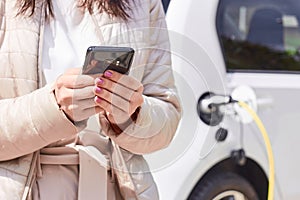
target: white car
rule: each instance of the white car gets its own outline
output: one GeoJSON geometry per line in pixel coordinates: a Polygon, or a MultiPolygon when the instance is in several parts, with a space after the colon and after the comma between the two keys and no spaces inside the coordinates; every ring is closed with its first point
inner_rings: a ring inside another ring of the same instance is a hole
{"type": "Polygon", "coordinates": [[[267,131],[271,144],[274,160],[275,175],[274,200],[300,200],[300,194],[300,142],[300,100],[300,30],[299,26],[300,18],[300,0],[211,0],[207,1],[193,0],[172,0],[167,11],[167,22],[170,36],[174,71],[183,109],[183,117],[175,137],[173,141],[169,147],[146,157],[153,172],[162,200],[173,200],[194,199],[205,200],[246,199],[250,200],[267,199],[270,176],[270,158],[267,153],[268,149],[259,128],[250,115],[235,103],[227,104],[229,97],[246,102],[258,115],[267,131]]]}

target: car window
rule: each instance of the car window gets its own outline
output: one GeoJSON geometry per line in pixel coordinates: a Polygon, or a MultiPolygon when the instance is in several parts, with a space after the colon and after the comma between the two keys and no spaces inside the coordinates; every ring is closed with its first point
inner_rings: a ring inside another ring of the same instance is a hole
{"type": "Polygon", "coordinates": [[[300,73],[300,30],[299,26],[300,14],[300,7],[299,0],[220,0],[217,13],[217,31],[221,45],[227,69],[228,72],[237,71],[271,72],[292,73],[300,73]]]}

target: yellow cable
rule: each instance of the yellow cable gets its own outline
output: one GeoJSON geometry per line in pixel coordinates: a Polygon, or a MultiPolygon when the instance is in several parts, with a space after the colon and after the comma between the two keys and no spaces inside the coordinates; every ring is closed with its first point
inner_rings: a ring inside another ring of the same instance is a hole
{"type": "Polygon", "coordinates": [[[238,104],[248,112],[252,117],[257,125],[259,129],[262,134],[266,147],[268,157],[269,167],[269,177],[268,196],[268,200],[273,200],[274,196],[274,187],[275,175],[274,164],[274,160],[271,143],[266,130],[262,122],[258,116],[254,111],[254,110],[249,107],[248,104],[247,104],[243,102],[238,102],[238,104]]]}

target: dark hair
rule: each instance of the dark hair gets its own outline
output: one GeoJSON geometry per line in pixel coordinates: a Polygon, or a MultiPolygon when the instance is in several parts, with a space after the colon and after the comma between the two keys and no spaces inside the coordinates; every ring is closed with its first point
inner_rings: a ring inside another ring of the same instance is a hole
{"type": "MultiPolygon", "coordinates": [[[[129,15],[127,12],[130,10],[129,1],[131,0],[80,0],[79,3],[79,7],[85,8],[86,9],[92,14],[94,9],[96,8],[100,12],[104,12],[108,13],[111,17],[119,17],[123,19],[124,20],[126,20],[131,17],[129,15]]],[[[19,10],[18,14],[24,14],[28,12],[29,10],[29,16],[33,15],[35,11],[35,8],[36,0],[19,0],[19,10]]],[[[45,11],[45,15],[46,19],[49,19],[50,17],[54,17],[53,9],[52,0],[42,0],[46,2],[45,11]]]]}

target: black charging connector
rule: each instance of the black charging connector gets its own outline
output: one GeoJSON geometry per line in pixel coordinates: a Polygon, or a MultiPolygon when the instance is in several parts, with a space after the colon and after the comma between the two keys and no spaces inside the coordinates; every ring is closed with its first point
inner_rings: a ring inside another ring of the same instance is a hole
{"type": "Polygon", "coordinates": [[[238,102],[236,100],[232,99],[232,97],[228,95],[217,95],[211,92],[207,92],[200,96],[200,97],[197,104],[197,111],[200,118],[204,123],[211,126],[215,126],[219,124],[223,120],[224,114],[220,109],[220,106],[238,102]]]}

